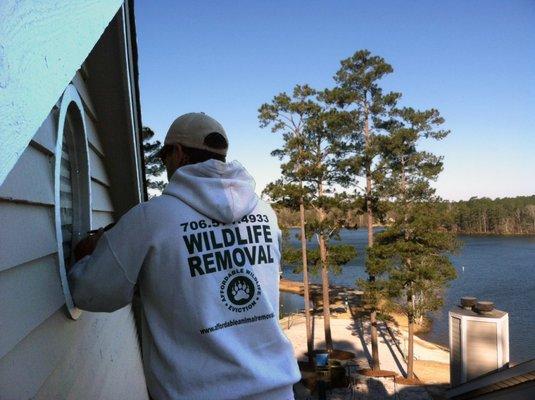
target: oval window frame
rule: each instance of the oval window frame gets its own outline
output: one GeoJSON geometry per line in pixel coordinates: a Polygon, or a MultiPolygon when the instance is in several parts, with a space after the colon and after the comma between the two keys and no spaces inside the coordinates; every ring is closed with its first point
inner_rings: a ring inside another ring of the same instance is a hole
{"type": "MultiPolygon", "coordinates": [[[[76,196],[76,205],[73,199],[73,219],[77,219],[76,223],[79,227],[77,234],[78,237],[91,229],[91,184],[86,118],[84,107],[80,95],[73,84],[69,84],[63,94],[61,101],[58,120],[58,126],[56,138],[54,180],[54,197],[55,201],[54,212],[56,235],[56,240],[58,248],[58,259],[60,279],[67,309],[70,317],[75,320],[81,316],[81,310],[75,307],[68,282],[63,247],[63,239],[61,213],[60,178],[61,171],[62,149],[67,118],[69,112],[74,106],[79,116],[79,127],[81,132],[76,131],[71,133],[73,145],[69,157],[72,161],[71,172],[76,168],[76,179],[71,178],[71,184],[73,188],[73,198],[76,196]]],[[[73,231],[73,245],[77,241],[73,231]]]]}

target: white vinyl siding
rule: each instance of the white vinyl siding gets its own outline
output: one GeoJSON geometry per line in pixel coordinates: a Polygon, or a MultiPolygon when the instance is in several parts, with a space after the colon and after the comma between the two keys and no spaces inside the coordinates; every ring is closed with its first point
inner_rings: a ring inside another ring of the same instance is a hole
{"type": "MultiPolygon", "coordinates": [[[[70,135],[85,134],[74,130],[76,124],[66,122],[61,148],[59,177],[59,200],[56,204],[54,170],[59,111],[61,107],[54,107],[0,188],[0,399],[102,399],[113,398],[146,399],[146,388],[141,366],[140,352],[130,306],[110,314],[85,313],[76,321],[69,319],[61,283],[58,251],[61,245],[66,259],[72,255],[73,233],[84,237],[88,228],[94,229],[114,222],[114,206],[111,196],[104,149],[99,139],[98,123],[85,106],[90,102],[89,93],[83,88],[84,107],[80,112],[84,113],[90,171],[87,177],[92,199],[76,199],[76,151],[69,142],[70,135]],[[91,226],[84,229],[78,228],[76,207],[82,204],[81,200],[91,207],[91,226]],[[61,244],[56,240],[55,209],[58,204],[60,212],[61,244]]],[[[84,79],[78,79],[75,83],[79,92],[84,79]]]]}
{"type": "Polygon", "coordinates": [[[60,308],[22,339],[7,355],[0,359],[0,391],[3,399],[65,399],[88,400],[127,399],[131,400],[146,399],[145,380],[141,369],[130,367],[141,363],[138,346],[130,305],[111,314],[99,313],[84,313],[80,319],[74,322],[67,317],[64,309],[60,308]]]}
{"type": "Polygon", "coordinates": [[[0,329],[2,333],[0,337],[0,359],[7,353],[24,337],[65,303],[64,297],[59,278],[57,253],[39,258],[2,272],[0,276],[0,308],[1,322],[0,329]],[[21,293],[25,295],[21,299],[21,293]]]}
{"type": "Polygon", "coordinates": [[[54,215],[54,211],[51,207],[38,205],[7,201],[0,201],[0,240],[2,251],[0,251],[0,271],[16,267],[21,264],[37,259],[46,255],[57,253],[57,243],[55,238],[54,215]]]}
{"type": "Polygon", "coordinates": [[[96,180],[108,187],[110,187],[110,182],[106,170],[103,159],[94,151],[90,149],[89,154],[91,169],[91,175],[92,179],[96,180]]]}
{"type": "Polygon", "coordinates": [[[38,148],[32,144],[30,144],[20,158],[4,182],[0,187],[0,199],[52,206],[54,205],[53,181],[53,176],[54,158],[44,153],[38,148]],[[34,170],[30,175],[27,170],[34,170]]]}
{"type": "Polygon", "coordinates": [[[57,131],[58,115],[58,106],[54,106],[54,107],[40,127],[37,131],[32,140],[36,144],[42,147],[45,153],[49,155],[54,155],[55,147],[55,132],[57,131]]]}
{"type": "Polygon", "coordinates": [[[92,213],[92,219],[93,227],[96,229],[100,227],[104,227],[109,224],[113,223],[114,221],[112,214],[108,212],[94,211],[92,213]]]}
{"type": "MultiPolygon", "coordinates": [[[[106,186],[95,180],[91,180],[91,190],[93,199],[92,206],[92,210],[95,211],[106,212],[112,214],[113,212],[113,205],[109,194],[109,190],[106,186]]],[[[93,221],[93,225],[95,225],[95,221],[93,221]]]]}
{"type": "Polygon", "coordinates": [[[488,322],[468,320],[466,323],[467,327],[466,349],[467,373],[467,380],[473,379],[486,373],[498,369],[497,344],[497,324],[494,322],[488,322]]]}
{"type": "Polygon", "coordinates": [[[460,382],[461,378],[462,361],[461,346],[461,319],[453,317],[450,319],[451,323],[451,366],[450,370],[452,382],[460,382]]]}
{"type": "Polygon", "coordinates": [[[80,70],[75,74],[72,83],[76,88],[83,102],[86,113],[92,120],[97,120],[97,115],[95,111],[95,108],[87,90],[87,88],[85,84],[85,80],[80,70]]]}

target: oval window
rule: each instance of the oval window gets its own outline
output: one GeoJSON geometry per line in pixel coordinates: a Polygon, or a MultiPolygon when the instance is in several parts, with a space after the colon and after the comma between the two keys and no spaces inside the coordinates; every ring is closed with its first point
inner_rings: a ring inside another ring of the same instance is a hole
{"type": "Polygon", "coordinates": [[[65,91],[61,102],[57,138],[55,159],[55,219],[58,248],[58,258],[61,280],[67,308],[71,317],[77,319],[81,312],[74,305],[68,285],[66,268],[74,262],[73,251],[78,241],[85,236],[90,229],[91,224],[90,199],[90,183],[87,141],[83,111],[83,105],[79,96],[73,85],[69,85],[65,91]]]}

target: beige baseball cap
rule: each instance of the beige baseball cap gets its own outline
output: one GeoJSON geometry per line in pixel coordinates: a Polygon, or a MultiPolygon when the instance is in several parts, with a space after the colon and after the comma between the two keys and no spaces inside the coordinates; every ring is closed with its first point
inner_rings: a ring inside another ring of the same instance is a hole
{"type": "Polygon", "coordinates": [[[226,156],[228,148],[228,139],[225,130],[219,122],[207,115],[202,113],[188,113],[179,117],[171,124],[164,141],[164,145],[180,144],[188,147],[205,150],[226,156]],[[219,146],[216,148],[210,145],[210,140],[206,140],[209,135],[214,133],[218,133],[225,139],[226,145],[223,147],[219,146]]]}

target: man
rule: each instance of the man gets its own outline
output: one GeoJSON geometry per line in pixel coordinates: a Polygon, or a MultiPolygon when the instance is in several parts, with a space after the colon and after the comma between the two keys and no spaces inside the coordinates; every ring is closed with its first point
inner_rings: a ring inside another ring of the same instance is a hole
{"type": "Polygon", "coordinates": [[[228,143],[224,129],[218,122],[202,113],[190,113],[177,118],[168,131],[161,154],[167,170],[169,183],[162,195],[130,209],[110,231],[102,233],[94,252],[74,265],[69,276],[73,298],[76,305],[83,310],[112,312],[128,304],[132,299],[135,283],[139,283],[142,311],[142,345],[144,368],[150,395],[156,399],[242,399],[275,400],[293,399],[292,385],[300,378],[292,347],[278,325],[280,246],[280,233],[273,210],[255,195],[253,179],[237,161],[225,163],[228,143]]]}

